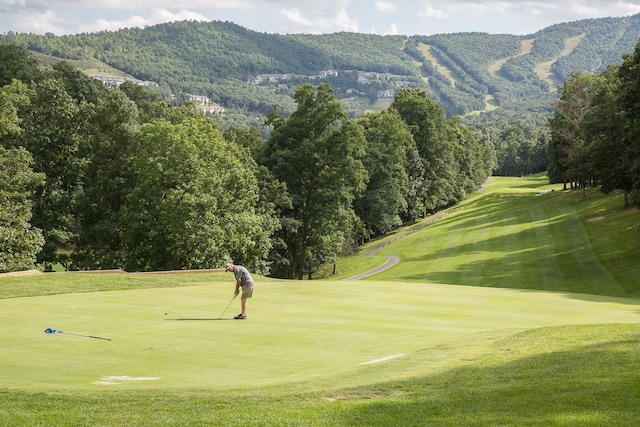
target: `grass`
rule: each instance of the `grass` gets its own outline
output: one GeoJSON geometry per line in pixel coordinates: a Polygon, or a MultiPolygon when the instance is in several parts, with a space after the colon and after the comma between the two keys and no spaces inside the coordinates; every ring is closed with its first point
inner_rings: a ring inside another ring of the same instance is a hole
{"type": "Polygon", "coordinates": [[[63,59],[49,55],[34,51],[30,51],[31,55],[41,63],[48,67],[50,67],[64,60],[88,75],[104,75],[126,77],[132,77],[122,71],[108,65],[94,58],[87,58],[75,60],[73,59],[63,59]]]}
{"type": "MultiPolygon", "coordinates": [[[[338,280],[383,262],[382,255],[339,259],[336,280],[282,281],[258,277],[255,298],[250,301],[247,321],[216,320],[232,298],[233,278],[222,273],[138,274],[56,273],[0,278],[0,425],[23,426],[274,426],[378,426],[397,425],[472,426],[501,425],[534,426],[635,426],[640,416],[640,315],[637,276],[637,211],[621,209],[621,198],[589,192],[586,202],[570,192],[550,191],[542,176],[517,179],[493,178],[483,193],[474,194],[455,210],[434,223],[404,237],[401,230],[379,254],[399,255],[402,262],[390,270],[362,281],[338,280]],[[43,332],[46,327],[113,338],[109,341],[43,332]],[[548,280],[531,277],[545,273],[548,280]]],[[[240,305],[235,299],[224,317],[234,316],[240,305]]]]}
{"type": "Polygon", "coordinates": [[[397,255],[403,261],[397,266],[369,279],[414,282],[425,282],[524,289],[547,290],[617,296],[640,296],[640,265],[637,261],[637,234],[639,222],[637,209],[622,210],[622,195],[604,196],[595,189],[589,189],[587,200],[583,201],[579,192],[553,191],[544,182],[544,177],[534,176],[514,183],[507,179],[493,178],[501,187],[495,190],[489,188],[482,197],[471,200],[441,220],[381,250],[379,255],[397,255]]]}

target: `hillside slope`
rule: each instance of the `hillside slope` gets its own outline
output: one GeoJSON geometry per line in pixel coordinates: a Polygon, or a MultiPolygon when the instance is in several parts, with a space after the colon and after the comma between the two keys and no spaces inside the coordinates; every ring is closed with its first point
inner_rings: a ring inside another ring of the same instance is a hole
{"type": "Polygon", "coordinates": [[[381,36],[368,34],[340,33],[321,35],[284,35],[259,33],[228,22],[177,22],[110,32],[61,36],[45,36],[15,33],[0,35],[0,42],[21,44],[36,52],[58,59],[97,60],[136,79],[156,81],[164,95],[189,93],[208,96],[228,109],[253,114],[263,114],[277,103],[287,112],[293,109],[292,97],[295,87],[305,82],[323,80],[331,83],[352,114],[358,115],[382,99],[392,98],[395,92],[404,87],[422,88],[441,104],[449,116],[496,109],[513,112],[548,113],[557,95],[557,88],[575,71],[599,73],[612,63],[621,63],[623,54],[632,52],[640,37],[640,14],[630,17],[583,20],[555,25],[526,36],[461,33],[426,36],[381,36]]]}

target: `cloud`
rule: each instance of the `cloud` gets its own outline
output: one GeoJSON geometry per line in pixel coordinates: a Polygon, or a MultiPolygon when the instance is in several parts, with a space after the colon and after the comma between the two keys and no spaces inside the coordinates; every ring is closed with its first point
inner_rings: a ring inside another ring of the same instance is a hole
{"type": "Polygon", "coordinates": [[[395,23],[391,23],[389,28],[390,29],[385,32],[384,31],[382,35],[397,35],[399,34],[397,25],[395,23]]]}
{"type": "Polygon", "coordinates": [[[328,33],[342,31],[358,32],[360,27],[377,34],[426,34],[474,31],[515,34],[528,34],[557,23],[589,18],[629,16],[640,13],[640,0],[401,0],[305,0],[184,0],[103,0],[90,2],[86,0],[0,0],[0,31],[12,31],[40,33],[51,32],[59,35],[148,26],[176,20],[215,20],[230,21],[256,31],[287,33],[328,33]],[[395,22],[389,22],[393,13],[395,22]]]}
{"type": "Polygon", "coordinates": [[[126,19],[118,20],[99,19],[89,24],[79,26],[81,32],[116,31],[123,28],[142,27],[154,25],[166,22],[187,20],[204,21],[209,21],[206,17],[198,13],[186,10],[182,10],[174,12],[164,9],[153,9],[150,15],[144,16],[136,15],[127,17],[126,19]]]}
{"type": "MultiPolygon", "coordinates": [[[[199,0],[102,0],[93,4],[82,0],[51,0],[50,3],[61,3],[72,6],[75,4],[77,7],[101,9],[124,10],[151,10],[155,9],[178,10],[204,10],[208,9],[221,10],[241,10],[256,9],[256,3],[262,3],[261,1],[241,0],[219,0],[215,1],[199,0]]],[[[4,1],[12,1],[10,0],[1,0],[4,1]]]]}
{"type": "Polygon", "coordinates": [[[312,22],[303,16],[301,12],[297,9],[281,9],[280,14],[286,19],[295,27],[312,27],[312,22]]]}
{"type": "Polygon", "coordinates": [[[336,11],[325,11],[316,9],[312,11],[312,17],[306,17],[298,8],[292,9],[281,9],[280,13],[288,22],[290,28],[288,32],[293,33],[309,33],[313,34],[342,31],[353,32],[358,32],[358,24],[350,18],[345,8],[336,11]]]}
{"type": "Polygon", "coordinates": [[[16,14],[17,19],[14,25],[15,31],[20,32],[31,32],[39,34],[51,33],[54,34],[60,34],[64,33],[64,25],[66,24],[66,20],[51,10],[46,10],[41,12],[39,11],[20,12],[16,14]]]}
{"type": "Polygon", "coordinates": [[[389,2],[383,1],[376,1],[375,5],[375,9],[380,12],[388,14],[392,13],[397,12],[397,8],[395,4],[389,2]]]}
{"type": "Polygon", "coordinates": [[[431,2],[423,1],[422,4],[422,9],[417,13],[420,17],[426,20],[430,20],[432,18],[443,20],[448,18],[448,14],[444,10],[436,8],[431,2]]]}

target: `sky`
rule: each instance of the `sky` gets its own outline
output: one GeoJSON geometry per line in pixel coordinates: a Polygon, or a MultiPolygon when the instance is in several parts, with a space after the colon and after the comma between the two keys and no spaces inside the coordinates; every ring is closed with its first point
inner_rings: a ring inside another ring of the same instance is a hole
{"type": "Polygon", "coordinates": [[[106,31],[116,31],[123,28],[144,27],[166,22],[186,20],[209,21],[216,20],[232,22],[254,31],[284,34],[298,33],[311,34],[333,33],[342,31],[386,35],[428,35],[461,32],[484,32],[492,34],[528,35],[554,24],[590,18],[619,17],[640,13],[640,0],[447,0],[199,0],[0,0],[0,35],[9,32],[62,35],[106,31]]]}

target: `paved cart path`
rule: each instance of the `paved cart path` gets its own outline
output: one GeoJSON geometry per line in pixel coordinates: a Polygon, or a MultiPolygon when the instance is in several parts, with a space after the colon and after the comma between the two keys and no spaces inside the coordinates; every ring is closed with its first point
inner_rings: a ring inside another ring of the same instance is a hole
{"type": "MultiPolygon", "coordinates": [[[[457,207],[443,212],[427,221],[413,227],[392,239],[375,246],[366,252],[364,256],[372,256],[378,253],[381,249],[398,240],[421,229],[438,221],[452,213],[453,213],[465,208],[461,207],[457,207]]],[[[391,255],[386,257],[386,262],[379,266],[369,271],[345,278],[344,280],[357,280],[371,276],[395,266],[399,261],[399,257],[391,255]]],[[[479,192],[484,193],[486,185],[490,184],[490,179],[487,179],[484,185],[479,188],[479,192]]]]}

